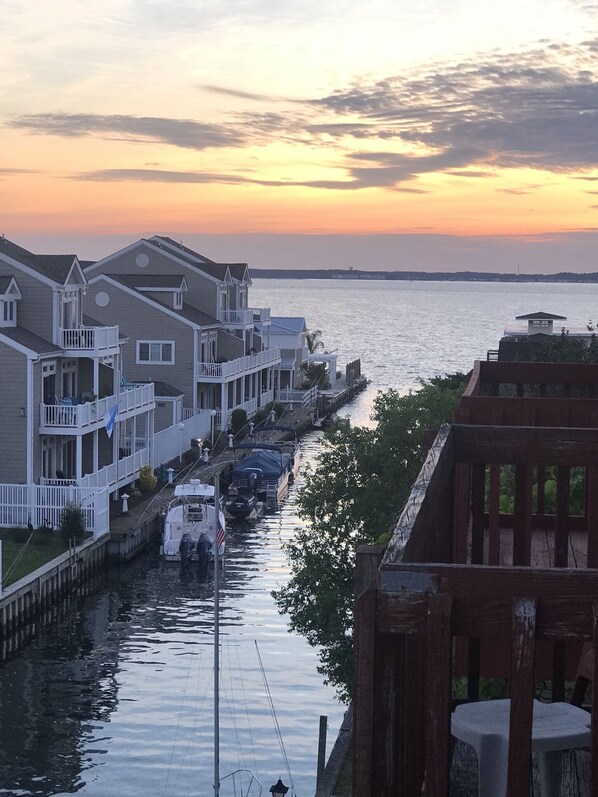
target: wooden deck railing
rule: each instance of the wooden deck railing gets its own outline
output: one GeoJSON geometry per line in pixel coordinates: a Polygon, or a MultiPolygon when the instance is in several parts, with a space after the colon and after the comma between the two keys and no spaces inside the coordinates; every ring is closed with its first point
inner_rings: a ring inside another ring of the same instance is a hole
{"type": "MultiPolygon", "coordinates": [[[[430,451],[384,555],[375,582],[358,590],[355,609],[354,792],[363,797],[420,797],[425,772],[427,797],[448,795],[451,675],[466,676],[468,699],[479,699],[480,678],[488,674],[508,679],[512,702],[509,796],[527,795],[534,676],[550,678],[553,700],[563,700],[566,679],[584,640],[595,639],[598,619],[598,571],[598,548],[598,429],[505,427],[454,425],[442,429],[430,451]],[[549,507],[547,481],[554,482],[554,504],[549,507]],[[574,507],[573,481],[583,490],[574,507]]],[[[593,734],[592,759],[594,789],[598,790],[598,742],[593,734]]],[[[372,577],[371,556],[367,568],[372,577]]]]}

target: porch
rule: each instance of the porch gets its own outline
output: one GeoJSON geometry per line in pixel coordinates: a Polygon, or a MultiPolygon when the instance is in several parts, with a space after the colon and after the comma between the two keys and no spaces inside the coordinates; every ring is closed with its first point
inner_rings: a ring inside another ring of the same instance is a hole
{"type": "Polygon", "coordinates": [[[49,404],[41,403],[40,408],[40,426],[39,430],[41,434],[82,434],[102,428],[105,424],[104,417],[114,406],[118,405],[118,417],[123,419],[135,413],[153,410],[154,406],[153,384],[131,384],[117,394],[76,404],[76,399],[69,398],[55,404],[49,404]]]}

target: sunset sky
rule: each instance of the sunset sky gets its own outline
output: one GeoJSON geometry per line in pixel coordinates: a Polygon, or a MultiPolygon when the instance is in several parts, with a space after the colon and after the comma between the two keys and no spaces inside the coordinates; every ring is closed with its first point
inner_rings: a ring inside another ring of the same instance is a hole
{"type": "Polygon", "coordinates": [[[0,0],[0,233],[36,252],[75,252],[83,259],[99,258],[142,236],[166,233],[216,260],[247,261],[253,267],[353,267],[375,269],[489,270],[511,272],[598,271],[598,3],[585,0],[504,0],[493,4],[472,0],[371,0],[361,3],[344,0],[103,0],[55,0],[51,3],[0,0]]]}

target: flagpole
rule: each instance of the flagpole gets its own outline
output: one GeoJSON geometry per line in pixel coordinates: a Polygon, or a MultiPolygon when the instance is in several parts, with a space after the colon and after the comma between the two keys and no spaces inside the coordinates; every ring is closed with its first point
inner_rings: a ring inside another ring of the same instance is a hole
{"type": "Polygon", "coordinates": [[[220,733],[219,720],[219,633],[219,568],[220,564],[219,547],[220,512],[219,487],[219,475],[216,471],[214,478],[214,498],[216,518],[216,527],[214,545],[214,793],[215,797],[219,797],[220,793],[219,760],[219,737],[220,733]]]}

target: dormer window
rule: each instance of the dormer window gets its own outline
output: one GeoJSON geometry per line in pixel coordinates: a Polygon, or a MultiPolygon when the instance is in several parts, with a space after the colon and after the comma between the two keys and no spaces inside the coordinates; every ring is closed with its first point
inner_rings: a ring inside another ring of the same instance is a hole
{"type": "Polygon", "coordinates": [[[2,325],[6,327],[7,326],[16,326],[16,301],[14,300],[2,301],[2,325]]]}
{"type": "Polygon", "coordinates": [[[175,291],[173,294],[173,309],[183,309],[183,299],[181,291],[175,291]]]}
{"type": "Polygon", "coordinates": [[[14,277],[0,278],[0,327],[17,327],[17,301],[21,299],[21,293],[14,277]]]}

